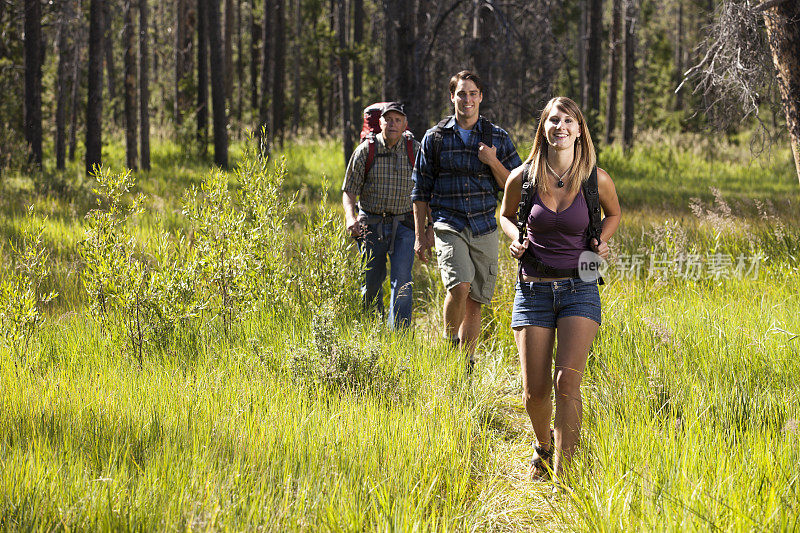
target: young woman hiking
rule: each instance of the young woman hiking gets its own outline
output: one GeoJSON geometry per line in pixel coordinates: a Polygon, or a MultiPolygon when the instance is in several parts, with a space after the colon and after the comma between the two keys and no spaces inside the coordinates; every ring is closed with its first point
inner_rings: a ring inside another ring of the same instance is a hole
{"type": "Polygon", "coordinates": [[[592,272],[578,269],[579,263],[587,258],[584,252],[591,251],[605,259],[609,252],[607,242],[618,228],[621,212],[614,184],[606,172],[596,167],[596,153],[583,115],[575,102],[565,96],[551,99],[542,112],[530,154],[525,162],[511,173],[506,184],[500,221],[502,229],[511,240],[510,253],[520,261],[519,278],[516,286],[511,325],[519,352],[526,410],[531,420],[537,443],[531,464],[534,477],[540,477],[551,472],[558,480],[563,478],[579,439],[582,415],[582,405],[580,387],[590,348],[601,322],[601,314],[598,282],[592,272]],[[529,215],[518,225],[518,214],[524,182],[529,182],[523,201],[527,200],[529,215]],[[553,389],[555,393],[554,430],[550,426],[553,407],[551,397],[553,389]],[[605,214],[601,221],[599,206],[605,214]],[[553,361],[556,342],[554,370],[553,361]]]}

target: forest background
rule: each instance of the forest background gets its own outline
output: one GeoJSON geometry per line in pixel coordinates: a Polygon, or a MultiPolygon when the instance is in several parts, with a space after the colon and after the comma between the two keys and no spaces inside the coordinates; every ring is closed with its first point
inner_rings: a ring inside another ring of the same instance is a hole
{"type": "Polygon", "coordinates": [[[0,529],[265,528],[277,530],[450,529],[468,530],[573,529],[797,529],[799,520],[800,366],[798,131],[800,7],[792,1],[645,0],[513,1],[212,0],[0,2],[0,529]],[[497,296],[485,310],[480,363],[471,377],[440,336],[443,291],[435,267],[415,265],[415,333],[399,336],[359,309],[357,253],[344,235],[338,188],[367,103],[403,100],[417,139],[451,109],[446,81],[461,68],[474,68],[487,83],[481,112],[508,130],[524,156],[541,108],[554,95],[569,95],[585,109],[601,165],[615,178],[624,212],[603,289],[604,325],[591,353],[583,388],[586,418],[576,480],[558,497],[525,474],[532,436],[519,400],[520,382],[509,325],[515,264],[502,253],[497,296]]]}
{"type": "Polygon", "coordinates": [[[778,123],[785,119],[800,177],[799,81],[797,52],[800,36],[796,3],[778,0],[764,2],[699,0],[601,0],[512,2],[457,0],[451,2],[335,0],[246,0],[157,2],[107,1],[0,2],[0,89],[3,93],[0,167],[17,167],[24,162],[41,165],[43,136],[53,140],[54,168],[63,169],[66,155],[74,159],[79,138],[85,140],[86,171],[102,161],[103,134],[125,134],[127,167],[149,169],[151,128],[204,155],[208,147],[209,110],[213,111],[214,163],[227,168],[229,135],[240,138],[245,130],[266,131],[267,142],[279,142],[302,131],[340,136],[346,160],[351,154],[363,107],[374,101],[401,100],[408,106],[410,128],[419,138],[450,106],[445,83],[452,73],[469,66],[485,79],[487,90],[482,112],[512,130],[533,123],[541,106],[554,94],[570,94],[586,112],[597,146],[612,143],[619,134],[625,147],[632,146],[635,130],[704,131],[710,124],[731,133],[744,117],[757,118],[767,136],[778,135],[778,123]]]}

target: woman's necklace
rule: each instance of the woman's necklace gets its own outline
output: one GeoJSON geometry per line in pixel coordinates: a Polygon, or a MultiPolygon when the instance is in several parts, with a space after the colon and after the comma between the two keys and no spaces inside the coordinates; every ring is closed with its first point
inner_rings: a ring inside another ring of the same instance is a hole
{"type": "Polygon", "coordinates": [[[549,171],[558,179],[557,183],[557,187],[562,188],[565,184],[562,178],[569,172],[570,168],[568,167],[566,171],[560,175],[550,166],[548,161],[545,158],[546,165],[549,171]]]}

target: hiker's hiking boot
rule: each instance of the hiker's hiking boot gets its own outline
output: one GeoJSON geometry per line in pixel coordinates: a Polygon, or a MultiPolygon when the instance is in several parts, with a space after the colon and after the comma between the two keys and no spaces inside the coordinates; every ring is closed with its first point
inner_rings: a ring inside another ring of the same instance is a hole
{"type": "MultiPolygon", "coordinates": [[[[465,365],[467,375],[471,375],[474,369],[476,361],[475,354],[466,354],[465,365]]],[[[454,351],[458,351],[461,346],[461,340],[457,337],[452,337],[448,339],[451,346],[454,351]]]]}

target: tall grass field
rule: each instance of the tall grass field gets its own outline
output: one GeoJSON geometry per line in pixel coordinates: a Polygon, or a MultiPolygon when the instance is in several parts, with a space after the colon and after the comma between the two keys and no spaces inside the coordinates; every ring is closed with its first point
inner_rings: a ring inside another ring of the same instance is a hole
{"type": "Polygon", "coordinates": [[[624,212],[601,289],[603,324],[591,350],[582,389],[584,421],[573,481],[560,492],[528,475],[533,436],[521,400],[521,378],[510,325],[516,265],[501,241],[500,278],[493,303],[485,307],[476,370],[467,376],[463,358],[441,339],[443,290],[435,265],[415,264],[414,327],[407,333],[394,333],[360,307],[358,253],[345,236],[339,190],[344,170],[340,147],[332,141],[298,141],[264,159],[245,141],[232,149],[237,166],[225,173],[167,141],[154,144],[154,172],[123,173],[123,146],[112,145],[103,156],[109,167],[90,179],[76,166],[63,173],[3,174],[0,187],[0,531],[187,530],[348,531],[707,530],[800,530],[800,190],[788,149],[753,158],[746,146],[696,136],[652,138],[629,154],[607,147],[598,159],[615,181],[624,212]]]}

